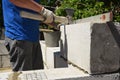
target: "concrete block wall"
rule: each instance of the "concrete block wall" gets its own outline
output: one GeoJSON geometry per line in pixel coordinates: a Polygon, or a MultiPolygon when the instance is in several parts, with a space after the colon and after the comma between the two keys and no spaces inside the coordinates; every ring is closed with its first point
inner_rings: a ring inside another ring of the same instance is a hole
{"type": "Polygon", "coordinates": [[[0,57],[0,68],[10,68],[11,67],[9,57],[9,55],[3,55],[1,56],[0,57]]]}
{"type": "Polygon", "coordinates": [[[4,44],[4,40],[0,40],[0,55],[4,55],[8,54],[8,52],[4,44]]]}
{"type": "Polygon", "coordinates": [[[0,40],[0,68],[6,68],[10,67],[10,63],[9,56],[8,52],[5,46],[4,45],[4,40],[0,40]]]}
{"type": "MultiPolygon", "coordinates": [[[[63,43],[61,43],[62,45],[62,50],[61,50],[64,54],[68,55],[68,60],[76,65],[81,68],[88,72],[90,74],[95,74],[106,73],[118,71],[118,70],[120,67],[120,56],[119,58],[120,53],[120,49],[113,35],[113,34],[110,29],[109,25],[106,23],[100,23],[84,22],[85,23],[70,24],[72,25],[61,26],[61,39],[63,43]]],[[[120,36],[116,36],[119,37],[120,37],[120,36]]]]}

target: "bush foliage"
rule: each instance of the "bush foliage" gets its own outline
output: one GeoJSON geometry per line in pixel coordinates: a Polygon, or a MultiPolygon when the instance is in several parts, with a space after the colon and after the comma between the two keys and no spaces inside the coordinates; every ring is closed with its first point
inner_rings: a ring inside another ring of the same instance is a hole
{"type": "Polygon", "coordinates": [[[116,10],[114,10],[120,7],[120,0],[62,0],[61,2],[61,6],[56,9],[56,14],[62,16],[66,16],[66,14],[65,9],[67,8],[71,8],[75,10],[74,17],[74,19],[79,19],[88,17],[104,13],[108,12],[113,11],[114,15],[114,21],[116,21],[120,22],[120,12],[119,12],[116,10]]]}

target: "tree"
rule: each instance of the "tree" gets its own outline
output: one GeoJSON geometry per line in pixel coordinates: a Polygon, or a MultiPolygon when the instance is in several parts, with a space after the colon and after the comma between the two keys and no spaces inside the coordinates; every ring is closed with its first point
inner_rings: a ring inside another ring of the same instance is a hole
{"type": "Polygon", "coordinates": [[[110,7],[110,10],[114,11],[113,12],[114,18],[113,16],[114,21],[120,22],[120,0],[97,0],[100,1],[105,2],[103,3],[107,6],[105,7],[110,7]]]}

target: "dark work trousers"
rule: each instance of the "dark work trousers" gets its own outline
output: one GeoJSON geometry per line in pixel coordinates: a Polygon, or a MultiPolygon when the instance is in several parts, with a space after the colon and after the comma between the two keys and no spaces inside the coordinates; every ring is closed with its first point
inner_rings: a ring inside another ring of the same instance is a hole
{"type": "Polygon", "coordinates": [[[12,40],[8,38],[5,38],[5,45],[9,52],[10,57],[10,61],[12,65],[12,70],[15,71],[21,71],[34,70],[43,69],[43,62],[41,49],[40,44],[39,42],[31,42],[23,40],[12,40]]]}

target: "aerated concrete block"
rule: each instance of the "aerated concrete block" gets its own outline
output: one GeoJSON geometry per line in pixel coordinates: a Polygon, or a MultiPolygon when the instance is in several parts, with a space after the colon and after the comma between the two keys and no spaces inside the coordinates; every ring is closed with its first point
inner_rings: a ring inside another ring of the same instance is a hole
{"type": "Polygon", "coordinates": [[[8,52],[4,44],[4,40],[0,40],[0,55],[4,55],[8,54],[8,52]]]}
{"type": "Polygon", "coordinates": [[[4,44],[4,40],[0,40],[0,68],[6,68],[10,67],[10,61],[8,52],[4,44]]]}
{"type": "Polygon", "coordinates": [[[45,45],[45,41],[40,41],[42,50],[43,58],[44,63],[46,68],[50,69],[57,68],[67,67],[67,62],[61,57],[62,55],[60,51],[60,47],[48,47],[45,45]]]}
{"type": "Polygon", "coordinates": [[[63,68],[68,67],[68,62],[61,56],[64,56],[60,53],[62,52],[55,52],[54,55],[54,68],[63,68]]]}
{"type": "MultiPolygon", "coordinates": [[[[90,74],[95,74],[106,73],[118,71],[118,70],[120,67],[120,48],[119,48],[117,43],[114,37],[112,31],[111,33],[110,27],[107,23],[98,23],[86,22],[84,23],[74,24],[63,26],[61,26],[61,39],[63,43],[62,43],[63,45],[61,50],[63,53],[68,55],[68,60],[74,64],[88,72],[90,74]]],[[[111,27],[115,27],[113,26],[111,26],[111,27]]],[[[119,37],[120,37],[120,36],[116,36],[119,37]]]]}
{"type": "Polygon", "coordinates": [[[60,51],[59,47],[47,47],[46,52],[46,62],[47,66],[49,69],[54,68],[55,64],[54,61],[55,63],[54,59],[54,55],[56,52],[60,52],[60,51]]]}

